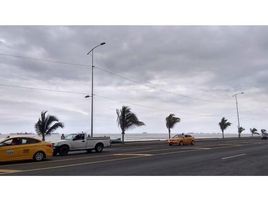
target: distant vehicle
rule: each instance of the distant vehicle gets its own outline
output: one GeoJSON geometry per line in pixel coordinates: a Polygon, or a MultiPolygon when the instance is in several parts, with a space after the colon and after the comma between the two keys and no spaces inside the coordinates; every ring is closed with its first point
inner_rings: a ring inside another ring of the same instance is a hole
{"type": "Polygon", "coordinates": [[[60,154],[59,155],[63,156],[67,155],[69,151],[87,150],[87,152],[92,152],[90,151],[95,150],[97,152],[102,152],[105,147],[109,147],[111,146],[111,142],[110,137],[87,137],[85,140],[85,134],[84,133],[80,133],[76,134],[70,134],[64,137],[66,138],[57,142],[53,143],[54,149],[54,155],[60,154]]]}
{"type": "Polygon", "coordinates": [[[122,143],[122,142],[121,138],[117,138],[115,139],[111,139],[111,142],[112,144],[117,143],[122,143]]]}
{"type": "Polygon", "coordinates": [[[49,142],[44,142],[38,139],[30,137],[16,136],[12,137],[6,138],[0,141],[0,162],[12,161],[25,160],[30,160],[41,161],[52,156],[53,156],[53,151],[52,144],[48,143],[49,142]]]}
{"type": "Polygon", "coordinates": [[[171,146],[172,145],[194,145],[195,141],[195,138],[192,136],[188,134],[184,135],[185,134],[178,134],[172,137],[172,138],[168,140],[168,144],[171,146]]]}

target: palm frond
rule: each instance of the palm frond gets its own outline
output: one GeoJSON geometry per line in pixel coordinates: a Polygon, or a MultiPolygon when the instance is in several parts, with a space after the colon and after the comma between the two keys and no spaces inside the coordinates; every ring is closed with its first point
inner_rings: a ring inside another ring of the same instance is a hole
{"type": "Polygon", "coordinates": [[[176,124],[180,122],[182,120],[178,117],[175,117],[175,114],[170,114],[170,115],[166,117],[166,126],[168,129],[172,129],[175,125],[176,124]]]}
{"type": "Polygon", "coordinates": [[[117,116],[117,122],[120,127],[122,131],[123,134],[125,130],[139,126],[141,126],[145,125],[145,123],[141,121],[140,122],[136,115],[136,114],[132,112],[130,108],[126,106],[122,106],[122,107],[119,111],[119,109],[116,110],[117,116]]]}
{"type": "Polygon", "coordinates": [[[64,124],[61,122],[57,122],[51,126],[46,132],[46,135],[50,135],[52,132],[60,127],[60,128],[64,128],[64,124]]]}

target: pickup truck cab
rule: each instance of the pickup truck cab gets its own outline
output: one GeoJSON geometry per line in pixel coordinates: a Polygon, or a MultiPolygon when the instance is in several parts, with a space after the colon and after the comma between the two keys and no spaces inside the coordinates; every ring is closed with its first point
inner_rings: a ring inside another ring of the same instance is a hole
{"type": "Polygon", "coordinates": [[[110,147],[111,145],[110,137],[90,137],[83,133],[80,133],[76,134],[70,134],[65,137],[65,139],[53,143],[54,152],[54,156],[58,154],[62,156],[67,155],[69,151],[74,151],[87,150],[87,152],[92,152],[90,151],[94,150],[99,153],[100,152],[102,152],[105,147],[110,147]]]}

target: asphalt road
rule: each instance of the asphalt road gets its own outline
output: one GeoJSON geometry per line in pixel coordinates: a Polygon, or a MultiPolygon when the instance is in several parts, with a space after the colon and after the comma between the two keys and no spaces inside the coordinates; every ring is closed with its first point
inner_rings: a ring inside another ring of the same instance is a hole
{"type": "Polygon", "coordinates": [[[224,139],[207,139],[197,141],[194,146],[168,146],[166,142],[162,141],[129,143],[130,144],[116,144],[111,147],[106,149],[101,153],[88,153],[81,152],[63,157],[59,156],[54,157],[49,160],[42,162],[31,162],[33,161],[10,163],[5,163],[0,165],[0,175],[41,175],[45,176],[56,175],[71,175],[118,176],[162,176],[169,175],[169,176],[186,175],[268,175],[268,140],[262,140],[258,137],[254,138],[242,138],[224,139]]]}

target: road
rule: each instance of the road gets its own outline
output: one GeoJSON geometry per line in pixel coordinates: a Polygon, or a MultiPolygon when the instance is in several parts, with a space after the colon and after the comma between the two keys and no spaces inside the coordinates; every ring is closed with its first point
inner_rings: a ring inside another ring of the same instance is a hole
{"type": "Polygon", "coordinates": [[[0,175],[24,175],[41,175],[45,176],[60,175],[74,175],[115,176],[155,176],[194,175],[268,175],[268,140],[262,140],[258,137],[254,138],[211,139],[198,140],[194,146],[168,146],[166,142],[162,141],[140,142],[125,144],[116,144],[111,148],[107,148],[103,153],[77,153],[63,157],[59,156],[54,157],[49,160],[42,162],[31,162],[33,161],[10,163],[5,163],[0,165],[0,175]]]}

